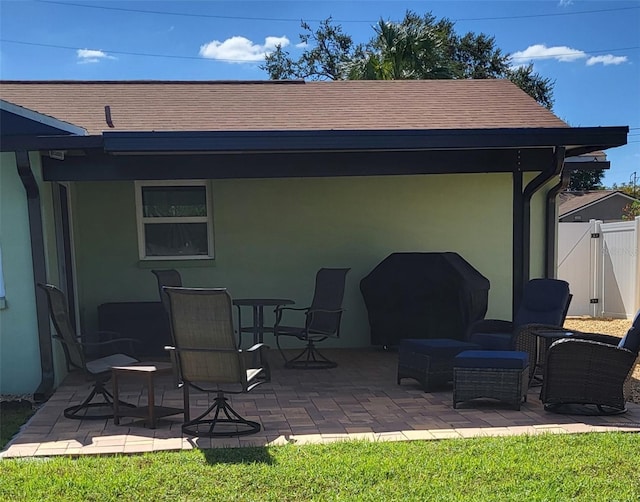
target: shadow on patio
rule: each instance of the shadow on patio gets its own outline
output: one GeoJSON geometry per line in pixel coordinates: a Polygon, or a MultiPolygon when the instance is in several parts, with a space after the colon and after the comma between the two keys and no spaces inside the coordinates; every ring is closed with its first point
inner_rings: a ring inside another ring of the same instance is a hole
{"type": "MultiPolygon", "coordinates": [[[[397,353],[373,349],[325,351],[338,363],[338,368],[327,370],[285,370],[277,353],[271,350],[272,381],[257,388],[248,394],[231,397],[232,402],[237,411],[249,419],[261,422],[262,430],[256,435],[224,439],[190,438],[181,434],[181,414],[161,419],[156,429],[147,429],[137,419],[122,418],[119,427],[111,420],[71,420],[63,417],[63,409],[83,399],[89,393],[90,385],[77,375],[70,375],[54,394],[38,411],[2,453],[4,457],[133,453],[164,450],[316,443],[349,439],[390,440],[419,440],[498,435],[552,433],[573,433],[616,430],[640,432],[640,405],[629,403],[627,414],[607,417],[564,415],[545,412],[538,398],[539,388],[531,388],[526,401],[519,412],[492,401],[478,401],[453,410],[451,389],[425,394],[414,380],[404,380],[401,386],[396,384],[397,353]]],[[[171,376],[159,377],[156,384],[156,405],[182,407],[182,391],[174,387],[171,376]]],[[[120,386],[120,399],[135,404],[145,404],[147,400],[142,381],[123,379],[120,386]]],[[[204,410],[212,397],[193,393],[192,398],[192,416],[200,409],[204,410]]]]}

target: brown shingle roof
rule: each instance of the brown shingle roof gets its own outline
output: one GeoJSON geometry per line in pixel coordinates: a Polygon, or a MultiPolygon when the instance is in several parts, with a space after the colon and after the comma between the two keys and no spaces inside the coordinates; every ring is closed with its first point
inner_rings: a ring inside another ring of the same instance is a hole
{"type": "Polygon", "coordinates": [[[294,130],[457,129],[569,127],[508,80],[425,80],[413,81],[265,82],[238,81],[234,82],[208,81],[189,82],[169,81],[21,81],[0,81],[0,98],[10,102],[79,126],[96,135],[106,130],[134,131],[227,130],[294,130]],[[114,128],[109,128],[105,119],[105,106],[109,106],[114,128]]]}

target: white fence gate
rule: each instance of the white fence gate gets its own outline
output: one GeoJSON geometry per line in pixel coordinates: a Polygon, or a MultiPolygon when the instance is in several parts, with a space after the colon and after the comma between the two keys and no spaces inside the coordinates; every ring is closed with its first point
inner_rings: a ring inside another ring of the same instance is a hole
{"type": "Polygon", "coordinates": [[[585,223],[559,223],[558,234],[558,278],[568,281],[573,296],[568,315],[588,315],[596,317],[631,318],[640,307],[640,216],[633,221],[608,223],[595,220],[585,223]]]}

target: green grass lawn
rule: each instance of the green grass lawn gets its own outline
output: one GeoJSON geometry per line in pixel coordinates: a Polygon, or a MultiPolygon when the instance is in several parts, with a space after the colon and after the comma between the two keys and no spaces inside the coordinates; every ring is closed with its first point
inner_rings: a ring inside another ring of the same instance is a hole
{"type": "Polygon", "coordinates": [[[32,405],[29,401],[22,400],[20,401],[6,401],[0,402],[0,450],[4,447],[26,421],[34,412],[32,405]]]}
{"type": "Polygon", "coordinates": [[[162,452],[131,456],[119,456],[4,460],[0,462],[0,500],[67,501],[139,500],[162,501],[232,500],[239,501],[371,500],[502,501],[640,501],[640,435],[631,433],[594,433],[577,435],[551,435],[406,442],[347,442],[324,445],[162,452]]]}

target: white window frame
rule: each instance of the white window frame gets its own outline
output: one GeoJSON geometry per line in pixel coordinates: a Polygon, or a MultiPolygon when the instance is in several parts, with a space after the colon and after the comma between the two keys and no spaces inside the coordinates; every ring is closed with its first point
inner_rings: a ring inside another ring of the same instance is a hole
{"type": "Polygon", "coordinates": [[[135,195],[139,258],[143,261],[197,260],[208,260],[214,258],[213,219],[213,210],[210,183],[206,180],[165,180],[161,181],[135,181],[135,195]],[[208,254],[204,255],[147,256],[146,257],[145,225],[157,224],[160,223],[207,223],[207,232],[208,254]],[[170,187],[197,186],[201,186],[205,187],[206,204],[207,216],[185,217],[144,217],[143,211],[142,194],[142,189],[146,187],[158,187],[156,186],[170,187]]]}

